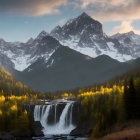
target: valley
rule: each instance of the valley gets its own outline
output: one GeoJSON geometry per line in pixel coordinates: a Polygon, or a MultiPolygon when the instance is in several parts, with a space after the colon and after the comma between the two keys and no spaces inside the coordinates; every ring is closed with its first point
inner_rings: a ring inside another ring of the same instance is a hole
{"type": "Polygon", "coordinates": [[[49,33],[43,30],[36,38],[31,38],[26,42],[8,42],[3,39],[0,39],[0,139],[5,140],[25,140],[75,140],[98,139],[102,138],[107,139],[106,135],[113,133],[110,137],[113,137],[118,131],[129,132],[129,128],[131,129],[135,128],[139,130],[140,116],[140,35],[136,34],[132,31],[125,33],[118,33],[111,36],[104,33],[102,24],[98,21],[94,19],[84,12],[77,17],[69,20],[62,26],[57,26],[49,33]]]}

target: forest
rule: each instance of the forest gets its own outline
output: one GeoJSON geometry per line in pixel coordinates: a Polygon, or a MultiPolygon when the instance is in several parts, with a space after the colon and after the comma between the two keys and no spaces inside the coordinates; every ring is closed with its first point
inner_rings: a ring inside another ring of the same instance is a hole
{"type": "Polygon", "coordinates": [[[86,121],[90,121],[94,123],[92,131],[91,137],[100,137],[105,135],[110,132],[111,128],[119,126],[127,122],[132,121],[140,121],[140,68],[135,69],[114,78],[101,84],[92,85],[88,87],[80,88],[67,91],[60,91],[53,93],[44,93],[36,92],[35,90],[28,87],[19,82],[17,82],[15,78],[9,73],[2,68],[0,68],[0,132],[9,132],[17,136],[22,136],[30,134],[32,128],[31,128],[33,120],[30,115],[24,107],[25,104],[32,104],[38,99],[53,99],[63,97],[75,97],[79,102],[80,100],[81,112],[79,118],[78,125],[86,121]]]}
{"type": "Polygon", "coordinates": [[[11,133],[15,136],[27,136],[31,134],[32,128],[31,128],[33,121],[33,119],[29,113],[28,115],[28,113],[24,106],[27,104],[31,104],[38,103],[37,100],[41,98],[42,99],[51,98],[51,96],[50,95],[41,93],[34,90],[25,85],[20,82],[16,81],[16,79],[8,72],[5,69],[1,68],[0,69],[0,132],[7,132],[11,133]]]}
{"type": "Polygon", "coordinates": [[[121,126],[130,122],[138,124],[140,124],[140,67],[139,67],[124,74],[116,77],[100,85],[100,84],[95,85],[91,86],[81,89],[75,89],[73,94],[77,93],[77,99],[80,101],[81,105],[81,114],[79,120],[79,125],[85,121],[89,121],[94,124],[93,127],[92,134],[91,132],[91,137],[100,137],[105,135],[111,132],[113,128],[117,128],[121,126]]]}

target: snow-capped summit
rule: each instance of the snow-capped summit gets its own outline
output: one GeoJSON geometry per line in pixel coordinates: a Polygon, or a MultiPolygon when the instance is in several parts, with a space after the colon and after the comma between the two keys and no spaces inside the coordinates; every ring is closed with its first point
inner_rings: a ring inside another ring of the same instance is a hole
{"type": "Polygon", "coordinates": [[[71,39],[73,35],[74,36],[78,37],[87,33],[85,32],[88,32],[88,34],[95,34],[101,36],[99,35],[103,35],[102,25],[98,21],[94,20],[89,16],[85,13],[82,13],[80,16],[74,19],[71,19],[67,22],[66,23],[62,28],[59,26],[58,25],[55,29],[54,28],[50,34],[54,37],[56,37],[58,39],[62,40],[67,39],[71,39]],[[59,33],[59,37],[58,35],[59,33]]]}
{"type": "Polygon", "coordinates": [[[30,39],[25,43],[14,42],[14,43],[4,41],[3,39],[0,39],[0,62],[0,66],[5,63],[1,63],[1,61],[7,60],[6,61],[8,65],[17,70],[22,71],[38,60],[38,59],[43,58],[45,61],[47,63],[52,55],[61,45],[70,47],[72,49],[81,53],[89,56],[94,58],[100,55],[104,54],[109,56],[122,62],[140,57],[140,35],[135,34],[133,31],[131,31],[127,33],[122,34],[118,33],[110,37],[107,36],[104,32],[102,26],[102,24],[98,21],[92,18],[87,14],[86,13],[82,13],[81,15],[76,18],[70,20],[66,22],[66,24],[61,27],[59,26],[55,27],[50,34],[43,30],[35,39],[30,39]]]}
{"type": "Polygon", "coordinates": [[[72,48],[80,47],[82,48],[86,46],[84,45],[88,45],[88,47],[92,47],[94,44],[93,40],[97,39],[98,40],[103,37],[103,32],[101,23],[93,19],[85,13],[82,13],[81,15],[74,19],[70,19],[64,26],[55,28],[50,34],[57,39],[63,44],[68,46],[72,48]]]}
{"type": "Polygon", "coordinates": [[[116,35],[111,36],[111,38],[116,39],[118,40],[122,47],[123,48],[125,48],[125,54],[126,52],[129,56],[130,55],[135,58],[140,57],[140,35],[136,34],[132,31],[129,32],[120,34],[121,33],[114,34],[116,35]]]}
{"type": "Polygon", "coordinates": [[[55,27],[52,31],[53,32],[58,31],[56,30],[61,30],[61,27],[59,25],[55,27]]]}
{"type": "Polygon", "coordinates": [[[41,39],[44,37],[49,35],[49,33],[47,33],[47,32],[43,30],[44,31],[40,31],[42,32],[37,36],[36,40],[40,40],[41,39]]]}
{"type": "Polygon", "coordinates": [[[31,38],[26,42],[28,44],[32,44],[34,40],[35,39],[31,38]]]}
{"type": "Polygon", "coordinates": [[[1,61],[6,60],[7,61],[6,63],[8,64],[9,64],[10,68],[15,69],[19,71],[22,71],[28,67],[33,63],[39,59],[40,58],[45,58],[43,59],[47,62],[50,57],[60,45],[58,41],[50,36],[49,35],[49,34],[44,31],[43,31],[36,37],[38,38],[32,39],[34,38],[29,39],[26,43],[20,43],[14,42],[14,43],[3,41],[5,40],[0,40],[0,58],[0,66],[4,67],[7,69],[8,69],[8,65],[4,66],[5,63],[1,63],[2,62],[1,61]]]}
{"type": "Polygon", "coordinates": [[[85,12],[84,12],[79,16],[84,17],[89,17],[89,15],[85,12]]]}
{"type": "Polygon", "coordinates": [[[110,38],[103,32],[102,24],[100,22],[93,19],[88,15],[86,13],[82,13],[81,15],[76,18],[72,19],[69,20],[64,26],[55,28],[50,34],[50,35],[58,40],[59,40],[62,45],[68,46],[73,49],[77,51],[90,56],[91,57],[96,57],[103,54],[106,54],[110,56],[115,59],[117,59],[121,61],[125,61],[130,59],[129,58],[118,51],[120,51],[122,50],[120,44],[117,40],[110,38]]]}
{"type": "Polygon", "coordinates": [[[4,43],[6,41],[4,39],[0,38],[0,43],[4,43]]]}
{"type": "Polygon", "coordinates": [[[137,35],[132,31],[129,32],[124,34],[119,34],[119,33],[111,37],[108,37],[103,31],[102,24],[98,21],[97,21],[92,18],[87,14],[85,12],[76,18],[68,20],[64,26],[55,28],[50,34],[52,36],[58,40],[59,40],[62,45],[68,46],[73,49],[84,54],[88,55],[93,58],[103,54],[105,54],[109,56],[122,62],[140,57],[140,49],[139,51],[140,45],[140,40],[139,35],[137,35]],[[129,49],[132,48],[134,49],[129,49]]]}
{"type": "Polygon", "coordinates": [[[134,31],[131,31],[125,34],[131,35],[134,35],[135,34],[134,31]]]}
{"type": "Polygon", "coordinates": [[[137,35],[133,32],[135,31],[129,31],[131,32],[121,33],[117,33],[111,36],[111,38],[119,39],[120,37],[124,37],[122,38],[127,37],[131,37],[137,35]]]}
{"type": "MultiPolygon", "coordinates": [[[[126,32],[126,33],[118,33],[111,36],[111,37],[116,39],[116,38],[120,38],[120,37],[132,37],[132,36],[137,36],[137,34],[134,33],[134,31],[126,32]]],[[[139,35],[138,35],[139,36],[139,35]]]]}

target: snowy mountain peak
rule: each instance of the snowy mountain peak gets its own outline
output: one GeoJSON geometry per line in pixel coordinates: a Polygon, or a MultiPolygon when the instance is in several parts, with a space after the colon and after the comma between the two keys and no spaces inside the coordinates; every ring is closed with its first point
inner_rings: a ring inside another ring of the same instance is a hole
{"type": "MultiPolygon", "coordinates": [[[[88,42],[88,39],[89,41],[91,37],[92,39],[94,35],[94,38],[99,38],[99,37],[101,38],[104,34],[102,28],[102,24],[99,22],[93,19],[85,13],[82,13],[81,15],[76,18],[68,20],[68,22],[66,22],[66,24],[61,27],[58,27],[58,26],[51,31],[50,35],[57,39],[58,40],[63,44],[62,42],[66,40],[73,40],[73,42],[78,43],[81,39],[81,42],[83,37],[85,41],[88,42]]],[[[68,46],[69,46],[69,44],[65,44],[68,46]]]]}
{"type": "Polygon", "coordinates": [[[123,39],[128,38],[133,40],[133,38],[139,38],[140,36],[140,35],[135,34],[133,31],[129,31],[131,32],[123,33],[118,33],[111,36],[111,38],[117,39],[121,40],[119,39],[123,39]]]}
{"type": "Polygon", "coordinates": [[[66,28],[72,28],[72,27],[76,29],[77,30],[83,28],[88,28],[90,26],[91,28],[91,25],[93,29],[94,27],[94,31],[96,26],[98,31],[99,30],[102,28],[102,24],[99,22],[93,19],[88,15],[86,13],[82,13],[81,15],[76,18],[72,19],[71,19],[62,27],[63,29],[66,28]]]}
{"type": "Polygon", "coordinates": [[[6,41],[4,39],[0,38],[0,43],[4,43],[6,41]]]}
{"type": "Polygon", "coordinates": [[[43,30],[37,37],[36,39],[38,40],[39,38],[39,40],[43,38],[44,37],[49,35],[49,33],[47,33],[47,32],[43,30]]]}
{"type": "Polygon", "coordinates": [[[132,35],[136,34],[133,32],[135,31],[131,31],[126,34],[132,35]]]}
{"type": "Polygon", "coordinates": [[[58,27],[57,25],[55,29],[58,30],[62,28],[58,25],[58,27]]]}
{"type": "Polygon", "coordinates": [[[78,20],[84,20],[86,18],[88,20],[92,18],[84,12],[81,14],[81,15],[76,18],[68,20],[64,26],[67,26],[73,23],[74,21],[79,22],[81,22],[78,20]]]}
{"type": "Polygon", "coordinates": [[[129,31],[131,32],[121,33],[117,33],[111,36],[111,38],[116,38],[114,39],[121,37],[119,36],[124,37],[130,37],[136,35],[134,32],[135,31],[129,31]]]}
{"type": "Polygon", "coordinates": [[[77,17],[77,19],[82,19],[80,20],[85,19],[95,21],[97,20],[95,20],[88,15],[87,13],[83,12],[82,14],[77,17]]]}
{"type": "Polygon", "coordinates": [[[69,46],[69,48],[94,58],[96,57],[104,54],[109,56],[122,62],[140,57],[140,35],[135,34],[133,31],[127,32],[129,33],[124,33],[122,34],[118,33],[110,37],[109,37],[103,32],[102,25],[100,22],[93,19],[88,15],[86,13],[82,13],[81,15],[73,19],[71,19],[64,25],[62,27],[58,26],[53,29],[49,35],[46,31],[42,31],[35,39],[30,39],[25,43],[15,43],[7,42],[2,39],[0,39],[0,57],[2,57],[8,62],[10,67],[10,65],[17,70],[22,71],[38,60],[40,58],[44,58],[46,63],[49,60],[51,56],[61,45],[65,46],[69,46]]]}
{"type": "Polygon", "coordinates": [[[133,31],[130,31],[130,32],[119,34],[121,33],[116,34],[110,37],[117,40],[118,40],[119,44],[120,42],[121,49],[123,53],[129,56],[129,60],[132,59],[136,59],[134,58],[140,57],[140,35],[135,34],[133,31]]]}
{"type": "Polygon", "coordinates": [[[26,42],[28,44],[32,44],[34,40],[35,39],[31,38],[26,42]]]}
{"type": "Polygon", "coordinates": [[[57,33],[55,32],[60,32],[62,29],[59,25],[57,26],[52,30],[50,34],[57,33]]]}
{"type": "Polygon", "coordinates": [[[59,40],[62,45],[67,46],[75,50],[91,57],[97,57],[97,56],[105,54],[113,58],[123,62],[132,59],[136,59],[134,58],[140,57],[140,36],[135,34],[132,30],[128,33],[122,34],[119,33],[113,36],[109,37],[103,32],[102,24],[91,17],[86,13],[85,12],[76,18],[72,19],[71,19],[63,26],[59,28],[58,27],[53,30],[50,34],[52,36],[58,40],[59,40]]]}
{"type": "Polygon", "coordinates": [[[89,17],[89,15],[85,12],[84,12],[79,16],[84,17],[89,17]]]}

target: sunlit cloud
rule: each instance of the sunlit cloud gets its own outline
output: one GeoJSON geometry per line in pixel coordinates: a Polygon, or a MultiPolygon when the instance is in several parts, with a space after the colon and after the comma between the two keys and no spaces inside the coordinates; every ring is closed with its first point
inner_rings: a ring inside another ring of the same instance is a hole
{"type": "Polygon", "coordinates": [[[48,14],[55,14],[60,12],[59,7],[63,5],[66,5],[67,0],[0,0],[0,10],[1,14],[2,12],[4,13],[8,13],[13,14],[11,13],[18,14],[28,16],[38,16],[48,14]]]}
{"type": "Polygon", "coordinates": [[[136,30],[132,25],[132,21],[124,21],[120,24],[122,25],[116,26],[115,26],[110,34],[113,35],[111,34],[121,33],[125,33],[130,31],[134,31],[136,34],[140,34],[140,30],[136,30]]]}
{"type": "Polygon", "coordinates": [[[140,0],[78,0],[81,2],[79,3],[76,1],[75,3],[77,4],[78,3],[80,8],[83,9],[94,18],[103,22],[108,21],[121,21],[125,19],[126,20],[135,20],[140,19],[140,0]]]}
{"type": "Polygon", "coordinates": [[[71,5],[72,6],[73,4],[73,8],[77,8],[82,9],[82,10],[87,12],[88,13],[94,18],[101,21],[120,21],[125,19],[126,20],[135,20],[140,19],[140,0],[0,0],[0,12],[11,13],[29,16],[39,16],[47,14],[57,14],[64,10],[59,7],[63,6],[67,7],[71,5]]]}
{"type": "Polygon", "coordinates": [[[88,6],[92,4],[98,4],[96,3],[100,4],[101,7],[104,7],[108,5],[111,6],[118,6],[122,5],[125,6],[129,4],[132,0],[81,0],[82,4],[81,5],[82,8],[86,8],[88,6]]]}

